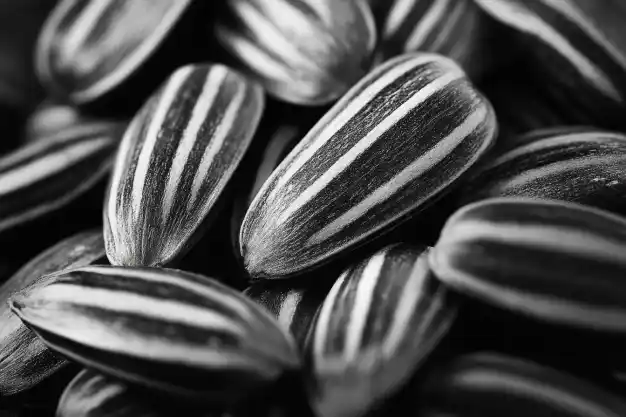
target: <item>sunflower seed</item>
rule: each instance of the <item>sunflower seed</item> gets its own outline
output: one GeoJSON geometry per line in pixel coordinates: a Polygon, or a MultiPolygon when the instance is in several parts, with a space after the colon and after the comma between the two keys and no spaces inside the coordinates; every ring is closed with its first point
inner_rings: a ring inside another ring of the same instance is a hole
{"type": "Polygon", "coordinates": [[[117,380],[98,373],[92,370],[82,370],[66,388],[61,397],[56,412],[56,417],[167,417],[178,413],[187,416],[202,416],[206,417],[215,416],[227,417],[227,414],[196,411],[184,408],[180,405],[176,406],[169,406],[143,395],[117,380]]]}
{"type": "Polygon", "coordinates": [[[122,123],[93,122],[66,129],[58,134],[26,145],[10,154],[0,157],[0,232],[46,214],[65,205],[92,187],[109,172],[122,131],[122,123]]]}
{"type": "Polygon", "coordinates": [[[36,67],[40,80],[52,91],[70,99],[73,103],[82,104],[92,102],[117,87],[139,68],[156,51],[191,4],[192,0],[137,0],[130,2],[122,0],[92,0],[88,1],[60,0],[43,27],[38,42],[36,56],[36,67]]]}
{"type": "Polygon", "coordinates": [[[286,371],[298,368],[299,362],[294,343],[267,312],[239,293],[209,278],[181,271],[164,269],[101,266],[80,268],[55,275],[47,285],[12,296],[10,303],[13,310],[50,348],[84,365],[125,380],[184,396],[197,396],[207,401],[227,401],[244,396],[274,381],[286,371]]]}
{"type": "MultiPolygon", "coordinates": [[[[584,1],[560,0],[477,0],[477,4],[493,17],[514,30],[524,47],[525,59],[532,62],[529,67],[535,70],[537,80],[566,108],[579,108],[591,119],[580,122],[598,124],[610,128],[625,127],[623,112],[626,108],[626,46],[620,38],[624,36],[623,23],[618,24],[621,30],[607,30],[605,20],[596,20],[580,6],[584,1]]],[[[604,2],[601,7],[621,16],[620,22],[626,17],[626,10],[617,6],[618,2],[604,2]]]]}
{"type": "Polygon", "coordinates": [[[253,284],[244,291],[245,295],[264,307],[275,316],[278,322],[286,331],[291,333],[299,347],[303,347],[312,322],[328,291],[327,286],[313,286],[295,287],[286,285],[282,282],[278,283],[269,283],[265,281],[253,284]]]}
{"type": "Polygon", "coordinates": [[[370,8],[364,1],[340,0],[300,0],[296,2],[288,0],[226,0],[224,14],[217,19],[215,30],[218,40],[238,61],[248,74],[260,82],[270,94],[281,100],[302,105],[321,105],[335,100],[368,71],[372,63],[372,56],[376,43],[376,28],[370,8]]]}
{"type": "Polygon", "coordinates": [[[153,266],[166,264],[185,252],[202,232],[209,214],[214,214],[214,207],[245,152],[255,131],[264,107],[264,96],[260,87],[250,82],[226,66],[216,65],[189,65],[178,69],[150,99],[135,117],[126,131],[117,157],[104,213],[107,254],[112,264],[134,266],[153,266]]]}
{"type": "Polygon", "coordinates": [[[428,249],[399,245],[395,245],[383,249],[364,261],[345,271],[334,285],[322,306],[316,321],[311,342],[312,367],[315,381],[311,396],[311,404],[320,416],[362,416],[374,405],[395,392],[415,371],[447,332],[456,316],[456,305],[450,302],[448,292],[430,273],[427,260],[428,249]]]}
{"type": "Polygon", "coordinates": [[[611,332],[626,332],[626,291],[621,283],[626,270],[626,262],[623,255],[626,249],[626,220],[604,211],[572,203],[524,198],[503,198],[486,200],[463,207],[448,220],[430,257],[430,264],[437,277],[456,290],[497,306],[538,319],[565,325],[611,332]]]}
{"type": "Polygon", "coordinates": [[[544,198],[575,202],[615,212],[626,215],[626,201],[623,194],[626,189],[626,135],[620,133],[600,130],[595,128],[574,127],[573,126],[531,133],[519,139],[520,143],[528,142],[528,144],[511,150],[485,165],[469,183],[465,190],[466,200],[473,201],[491,197],[512,196],[544,198]]]}
{"type": "Polygon", "coordinates": [[[489,103],[472,86],[461,69],[453,61],[435,54],[410,54],[392,60],[378,67],[351,89],[313,128],[276,169],[255,197],[245,217],[240,233],[241,251],[248,272],[254,277],[280,278],[310,269],[390,228],[421,209],[454,182],[486,152],[493,140],[496,130],[495,116],[489,103]]]}
{"type": "Polygon", "coordinates": [[[420,397],[422,403],[435,405],[437,409],[445,410],[446,415],[466,415],[526,417],[530,415],[538,417],[614,417],[626,415],[626,402],[615,395],[586,381],[559,371],[529,361],[491,352],[482,352],[459,357],[444,367],[433,371],[432,375],[424,383],[420,397]]]}
{"type": "Polygon", "coordinates": [[[484,15],[472,0],[391,0],[388,13],[380,35],[379,48],[385,60],[403,53],[422,51],[435,52],[450,57],[460,64],[468,73],[472,79],[480,75],[483,70],[476,64],[485,61],[482,57],[483,23],[484,15]]]}
{"type": "Polygon", "coordinates": [[[14,294],[28,287],[39,287],[45,285],[46,281],[45,275],[74,267],[85,266],[104,257],[104,243],[101,231],[90,231],[81,233],[66,239],[40,254],[14,274],[9,280],[0,287],[0,395],[10,395],[31,388],[56,371],[65,364],[65,360],[51,353],[39,339],[11,311],[7,301],[14,294]]]}

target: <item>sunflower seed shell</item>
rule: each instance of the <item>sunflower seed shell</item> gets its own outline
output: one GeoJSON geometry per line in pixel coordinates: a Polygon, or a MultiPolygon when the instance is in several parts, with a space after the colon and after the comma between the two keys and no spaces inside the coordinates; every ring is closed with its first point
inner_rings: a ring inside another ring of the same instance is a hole
{"type": "Polygon", "coordinates": [[[381,233],[387,231],[424,207],[453,183],[487,151],[496,134],[496,120],[490,104],[472,86],[461,69],[452,61],[437,54],[409,54],[390,61],[378,67],[356,85],[337,103],[323,117],[275,170],[258,193],[247,212],[240,232],[241,252],[248,272],[255,278],[281,278],[297,274],[317,266],[381,233]]]}
{"type": "Polygon", "coordinates": [[[626,286],[621,282],[626,271],[626,261],[623,255],[626,249],[626,220],[604,211],[573,203],[525,198],[503,198],[487,199],[461,208],[447,222],[436,245],[429,258],[432,269],[438,278],[456,290],[486,302],[536,319],[583,329],[622,333],[626,330],[626,286]]]}
{"type": "Polygon", "coordinates": [[[449,299],[449,293],[430,273],[427,257],[428,249],[399,245],[385,248],[343,273],[330,291],[319,312],[310,343],[312,370],[315,381],[312,385],[310,402],[319,416],[363,416],[373,405],[390,396],[411,377],[447,332],[456,317],[456,304],[449,299]]]}
{"type": "Polygon", "coordinates": [[[335,100],[369,71],[376,42],[376,29],[371,10],[364,1],[340,0],[300,0],[296,2],[289,0],[225,0],[224,15],[218,17],[215,29],[216,38],[238,61],[244,71],[263,85],[268,92],[278,99],[301,105],[322,105],[335,100]]]}
{"type": "Polygon", "coordinates": [[[101,266],[80,268],[58,274],[46,286],[14,295],[10,301],[13,311],[52,349],[86,366],[124,380],[183,396],[200,398],[206,401],[225,402],[241,398],[273,382],[286,371],[298,368],[299,362],[294,343],[267,312],[239,293],[209,278],[181,271],[164,269],[101,266]]]}
{"type": "Polygon", "coordinates": [[[106,249],[111,264],[131,266],[164,266],[182,255],[201,234],[215,212],[216,203],[247,149],[259,122],[264,106],[264,96],[260,87],[250,82],[238,73],[220,64],[189,65],[176,70],[164,84],[146,103],[130,124],[124,135],[116,160],[104,213],[106,249]]]}

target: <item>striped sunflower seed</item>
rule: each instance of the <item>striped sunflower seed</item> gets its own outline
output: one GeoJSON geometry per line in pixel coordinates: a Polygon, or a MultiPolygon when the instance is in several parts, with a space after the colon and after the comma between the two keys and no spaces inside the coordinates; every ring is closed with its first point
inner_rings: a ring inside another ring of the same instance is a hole
{"type": "Polygon", "coordinates": [[[0,232],[46,214],[67,204],[91,188],[108,174],[123,130],[123,124],[111,122],[94,122],[74,126],[50,137],[27,144],[15,151],[0,158],[0,232]]]}
{"type": "Polygon", "coordinates": [[[371,10],[364,0],[247,0],[225,0],[224,15],[217,19],[215,33],[218,40],[237,60],[245,72],[260,82],[270,94],[281,100],[301,105],[322,105],[335,100],[369,71],[376,42],[376,29],[371,10]]]}
{"type": "Polygon", "coordinates": [[[124,380],[183,396],[193,396],[206,401],[228,401],[248,395],[254,390],[267,386],[286,372],[300,366],[297,351],[292,340],[266,311],[236,291],[206,277],[181,271],[155,268],[91,266],[56,274],[47,285],[15,295],[10,300],[11,308],[50,348],[83,365],[124,380]]]}
{"type": "Polygon", "coordinates": [[[491,105],[470,83],[461,68],[449,59],[435,54],[408,54],[386,62],[371,72],[334,105],[275,170],[258,193],[247,212],[240,233],[241,251],[247,271],[254,277],[279,278],[300,273],[316,266],[380,233],[387,231],[440,195],[486,152],[495,137],[496,121],[491,105]]]}
{"type": "Polygon", "coordinates": [[[448,220],[429,259],[432,268],[437,277],[456,290],[494,305],[541,320],[577,327],[609,332],[626,332],[625,290],[620,282],[626,270],[623,254],[626,249],[626,220],[604,211],[573,203],[527,198],[504,197],[486,200],[463,207],[448,220]]]}
{"type": "Polygon", "coordinates": [[[373,405],[390,396],[411,377],[447,332],[456,317],[456,304],[450,300],[449,293],[430,273],[427,259],[428,249],[399,245],[394,245],[383,249],[343,273],[334,285],[324,302],[317,317],[310,344],[312,369],[314,381],[309,400],[319,416],[363,416],[373,405]]]}
{"type": "MultiPolygon", "coordinates": [[[[67,98],[76,104],[85,104],[95,101],[118,87],[139,69],[158,49],[192,4],[192,0],[137,0],[128,2],[124,0],[60,0],[50,15],[42,30],[38,41],[36,55],[36,69],[40,80],[50,91],[67,98]]],[[[164,61],[162,67],[170,65],[164,61]]]]}
{"type": "Polygon", "coordinates": [[[180,407],[169,407],[146,396],[130,388],[124,383],[91,370],[86,369],[80,372],[64,390],[56,410],[56,417],[170,417],[176,414],[192,417],[196,416],[211,417],[228,417],[228,414],[217,413],[213,414],[205,411],[194,411],[180,407]]]}
{"type": "Polygon", "coordinates": [[[175,257],[183,254],[202,232],[210,220],[207,216],[215,214],[215,205],[247,149],[259,122],[264,106],[264,96],[261,88],[227,67],[219,64],[189,65],[176,70],[164,84],[146,103],[133,120],[126,131],[116,160],[104,213],[107,255],[112,264],[132,266],[152,266],[169,264],[175,257]]]}
{"type": "Polygon", "coordinates": [[[288,332],[292,334],[298,346],[303,349],[312,323],[317,312],[328,292],[328,288],[324,286],[315,286],[295,287],[286,285],[282,282],[278,283],[264,281],[253,284],[244,290],[245,295],[264,307],[275,316],[279,324],[288,332]]]}
{"type": "Polygon", "coordinates": [[[8,301],[12,295],[29,287],[39,287],[46,284],[46,275],[66,269],[88,265],[105,257],[103,236],[101,231],[87,231],[64,240],[40,254],[20,269],[6,282],[0,288],[0,395],[10,395],[31,388],[56,371],[65,364],[65,360],[49,351],[38,337],[24,325],[20,319],[11,312],[8,301]]]}
{"type": "Polygon", "coordinates": [[[380,34],[379,47],[383,60],[388,59],[400,54],[421,51],[435,52],[453,59],[463,67],[472,79],[479,77],[484,70],[477,65],[485,62],[482,49],[484,25],[484,14],[476,5],[473,0],[391,0],[385,21],[380,34]]]}
{"type": "Polygon", "coordinates": [[[439,416],[449,416],[468,415],[526,417],[530,415],[538,417],[614,417],[626,415],[626,402],[621,398],[587,381],[530,361],[492,352],[481,352],[458,357],[443,367],[435,370],[424,383],[420,397],[422,403],[431,405],[440,410],[439,416]]]}
{"type": "Polygon", "coordinates": [[[493,197],[513,196],[542,198],[575,202],[615,212],[619,214],[626,214],[626,201],[623,194],[626,189],[626,135],[594,128],[578,127],[563,127],[530,133],[519,139],[520,143],[528,142],[528,144],[511,150],[496,158],[481,169],[464,190],[467,201],[472,201],[493,197]]]}
{"type": "Polygon", "coordinates": [[[581,6],[590,1],[564,0],[477,0],[477,4],[497,20],[511,28],[524,46],[525,59],[531,62],[529,67],[535,69],[536,79],[566,108],[578,108],[590,118],[579,123],[595,123],[609,128],[623,128],[625,124],[623,114],[626,108],[626,44],[623,40],[623,21],[626,16],[626,9],[612,1],[605,2],[594,10],[605,9],[622,17],[618,27],[608,26],[606,19],[598,19],[589,13],[595,8],[581,6]]]}

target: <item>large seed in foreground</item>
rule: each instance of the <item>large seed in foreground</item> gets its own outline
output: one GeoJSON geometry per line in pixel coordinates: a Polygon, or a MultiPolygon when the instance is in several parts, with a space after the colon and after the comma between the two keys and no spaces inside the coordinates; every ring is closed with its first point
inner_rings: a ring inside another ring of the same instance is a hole
{"type": "Polygon", "coordinates": [[[617,417],[626,415],[626,402],[621,398],[589,382],[556,370],[529,361],[491,352],[483,352],[462,356],[453,360],[445,366],[434,370],[429,378],[425,381],[419,394],[420,402],[439,410],[441,414],[426,414],[430,416],[474,416],[497,417],[501,416],[524,417],[531,415],[537,417],[617,417]]]}
{"type": "Polygon", "coordinates": [[[126,131],[116,160],[108,197],[104,210],[105,234],[107,254],[112,264],[134,266],[153,266],[167,264],[187,250],[210,220],[207,216],[215,214],[215,205],[242,158],[258,125],[264,106],[263,90],[226,66],[216,65],[188,65],[177,70],[147,102],[131,123],[126,131]]]}
{"type": "Polygon", "coordinates": [[[463,207],[448,220],[430,257],[430,264],[437,277],[456,290],[494,305],[538,319],[577,327],[610,332],[626,332],[626,286],[622,280],[626,271],[626,219],[616,216],[604,211],[573,203],[525,198],[494,198],[463,207]]]}
{"type": "Polygon", "coordinates": [[[575,202],[626,215],[626,135],[592,128],[565,127],[558,130],[554,129],[530,134],[520,138],[519,142],[529,141],[527,145],[521,146],[505,153],[483,167],[464,189],[466,199],[470,201],[493,197],[512,196],[544,198],[575,202]]]}
{"type": "Polygon", "coordinates": [[[300,366],[296,348],[292,340],[266,311],[239,293],[209,278],[181,271],[164,269],[101,266],[80,268],[55,275],[49,284],[14,296],[10,302],[13,310],[50,348],[84,365],[125,380],[184,396],[195,396],[207,401],[227,401],[242,397],[273,382],[285,372],[300,366]]]}
{"type": "Polygon", "coordinates": [[[240,235],[241,252],[247,269],[253,277],[279,278],[299,273],[316,266],[382,232],[387,231],[440,195],[486,152],[495,137],[496,121],[491,105],[473,87],[459,66],[447,58],[434,54],[408,54],[390,61],[378,67],[351,89],[309,132],[276,169],[256,196],[244,219],[240,235]]]}
{"type": "Polygon", "coordinates": [[[98,181],[103,179],[111,167],[123,128],[122,123],[94,122],[68,128],[50,137],[30,143],[15,151],[0,158],[0,232],[44,215],[67,204],[94,186],[98,181]]]}
{"type": "MultiPolygon", "coordinates": [[[[118,88],[162,47],[163,43],[194,3],[189,0],[85,0],[61,0],[57,5],[41,31],[36,54],[36,67],[40,80],[51,91],[78,104],[90,103],[118,88]]],[[[143,73],[143,78],[134,78],[132,83],[154,82],[157,74],[161,75],[156,82],[160,82],[163,71],[171,71],[176,63],[171,56],[166,60],[160,60],[159,65],[152,66],[151,73],[143,73]]],[[[188,47],[178,44],[178,53],[188,47]]],[[[127,93],[125,100],[132,100],[127,93]]]]}
{"type": "Polygon", "coordinates": [[[428,249],[399,245],[394,245],[383,249],[343,273],[334,285],[319,311],[310,344],[312,369],[314,381],[309,400],[318,416],[353,417],[365,415],[370,408],[391,395],[413,374],[447,332],[456,316],[456,304],[450,300],[448,290],[430,273],[427,257],[428,249]]]}
{"type": "Polygon", "coordinates": [[[608,0],[595,7],[591,4],[599,3],[587,0],[477,0],[477,4],[493,17],[512,29],[513,35],[519,38],[517,44],[511,41],[519,49],[521,44],[530,67],[535,73],[535,78],[556,99],[566,108],[578,108],[593,120],[595,125],[610,128],[621,128],[625,126],[623,114],[626,109],[626,44],[623,40],[625,33],[623,23],[626,11],[621,0],[608,0]],[[615,16],[610,21],[603,14],[615,16]]]}
{"type": "Polygon", "coordinates": [[[67,362],[61,357],[52,353],[36,335],[24,325],[20,319],[11,312],[8,301],[12,295],[27,288],[45,285],[49,274],[71,268],[85,266],[105,257],[103,236],[101,231],[88,231],[70,237],[43,252],[25,265],[0,287],[0,394],[9,395],[31,388],[56,371],[67,362]]]}
{"type": "Polygon", "coordinates": [[[371,11],[365,1],[337,0],[226,0],[223,15],[218,18],[215,28],[216,36],[221,43],[238,61],[246,73],[260,82],[269,93],[281,100],[302,105],[321,105],[335,100],[369,71],[376,42],[376,29],[371,11]]]}

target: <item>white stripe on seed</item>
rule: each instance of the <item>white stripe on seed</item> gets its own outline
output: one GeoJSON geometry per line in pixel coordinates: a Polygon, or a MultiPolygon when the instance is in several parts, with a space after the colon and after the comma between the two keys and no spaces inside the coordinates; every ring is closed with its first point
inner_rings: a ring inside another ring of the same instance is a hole
{"type": "Polygon", "coordinates": [[[332,166],[321,175],[307,188],[301,191],[298,197],[293,201],[289,205],[277,220],[277,225],[283,223],[291,216],[309,202],[326,187],[335,178],[350,167],[358,157],[364,153],[388,130],[395,125],[410,112],[433,95],[439,92],[452,82],[464,77],[464,72],[458,68],[434,80],[415,93],[372,129],[348,151],[341,156],[332,166]]]}
{"type": "MultiPolygon", "coordinates": [[[[319,244],[337,233],[360,218],[374,207],[389,199],[402,188],[439,163],[449,155],[458,146],[465,140],[470,133],[484,123],[488,108],[482,106],[469,116],[446,137],[408,166],[386,183],[381,185],[364,199],[321,229],[308,240],[307,246],[319,244]]],[[[429,198],[426,194],[423,198],[429,198]]]]}
{"type": "Polygon", "coordinates": [[[138,159],[132,186],[132,207],[135,219],[138,219],[142,209],[142,198],[146,190],[144,189],[150,166],[151,157],[153,156],[155,146],[160,137],[161,131],[172,104],[178,97],[180,93],[180,89],[192,72],[193,68],[189,66],[180,69],[173,73],[167,82],[165,87],[155,107],[154,114],[149,123],[145,138],[138,159]]]}
{"type": "Polygon", "coordinates": [[[361,343],[364,331],[368,323],[369,312],[372,308],[372,301],[382,270],[387,254],[386,250],[377,253],[369,259],[365,267],[359,277],[351,313],[345,325],[345,341],[343,355],[346,363],[353,362],[360,351],[361,343]]]}
{"type": "Polygon", "coordinates": [[[111,145],[111,139],[107,137],[100,137],[86,141],[77,141],[70,146],[57,149],[52,153],[46,155],[32,160],[26,164],[17,166],[13,169],[0,175],[0,195],[6,194],[28,186],[62,171],[66,168],[80,161],[101,149],[111,145]]]}
{"type": "MultiPolygon", "coordinates": [[[[227,140],[231,137],[235,122],[242,122],[239,115],[245,105],[244,100],[246,98],[248,90],[247,86],[239,80],[234,81],[236,92],[226,108],[222,118],[213,133],[213,135],[202,157],[193,180],[188,206],[191,209],[199,196],[200,188],[207,178],[207,176],[214,164],[217,155],[223,150],[227,140]]],[[[229,175],[222,175],[219,179],[218,186],[228,180],[229,175]]],[[[218,196],[212,194],[213,199],[218,196]]],[[[230,170],[234,169],[231,165],[230,170]]]]}
{"type": "Polygon", "coordinates": [[[227,75],[227,69],[219,65],[212,67],[207,75],[201,91],[193,108],[191,117],[184,131],[172,163],[171,169],[169,173],[164,195],[163,200],[162,221],[165,223],[174,204],[174,199],[184,172],[185,168],[190,169],[196,166],[195,161],[191,161],[193,147],[198,141],[200,130],[206,120],[207,116],[219,93],[223,82],[227,75]]]}

